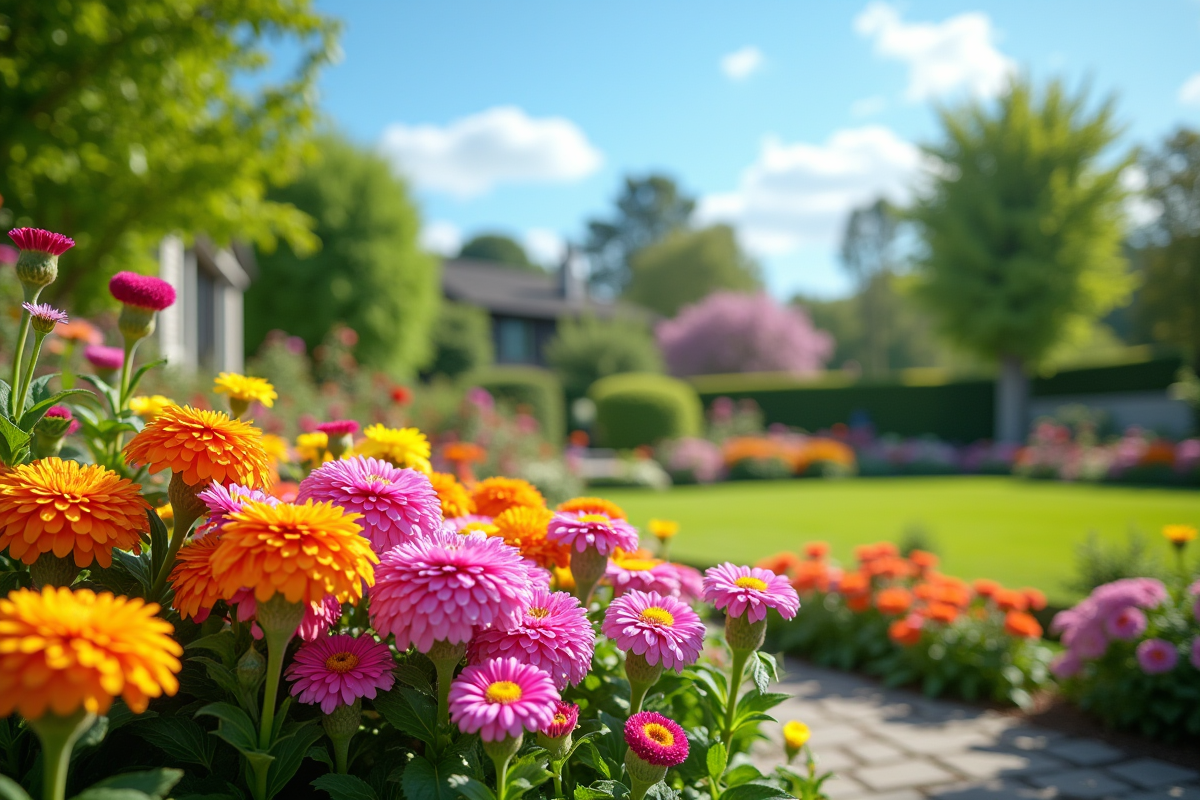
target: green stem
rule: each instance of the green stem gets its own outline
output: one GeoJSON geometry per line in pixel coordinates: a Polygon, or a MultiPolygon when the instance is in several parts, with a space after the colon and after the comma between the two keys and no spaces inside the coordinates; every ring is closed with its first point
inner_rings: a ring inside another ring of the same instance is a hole
{"type": "Polygon", "coordinates": [[[651,685],[647,683],[631,683],[631,690],[629,715],[631,716],[640,712],[642,708],[643,701],[651,685]]]}
{"type": "Polygon", "coordinates": [[[66,793],[66,786],[72,749],[74,744],[83,733],[88,730],[96,718],[95,714],[85,712],[82,708],[69,717],[62,717],[49,713],[36,721],[30,721],[42,745],[43,769],[42,783],[44,800],[64,800],[66,793]]]}
{"type": "Polygon", "coordinates": [[[496,769],[497,783],[497,790],[496,792],[497,800],[505,800],[505,796],[507,772],[510,759],[506,758],[501,760],[495,760],[494,763],[496,769]]]}
{"type": "Polygon", "coordinates": [[[140,339],[129,340],[127,337],[124,344],[125,356],[123,362],[120,383],[120,393],[119,395],[120,407],[119,411],[124,411],[128,403],[129,385],[131,377],[134,355],[140,339]]]}
{"type": "Polygon", "coordinates": [[[265,764],[254,764],[255,780],[255,785],[254,796],[255,800],[267,800],[267,781],[269,773],[269,766],[265,764]]]}
{"type": "Polygon", "coordinates": [[[348,774],[348,764],[349,750],[352,737],[349,736],[345,737],[339,736],[330,738],[334,745],[335,767],[337,774],[348,774]]]}
{"type": "Polygon", "coordinates": [[[725,727],[723,740],[727,753],[730,752],[731,743],[733,736],[733,728],[738,696],[742,681],[745,665],[748,657],[752,651],[734,650],[725,717],[725,727]]]}
{"type": "Polygon", "coordinates": [[[447,730],[449,726],[448,695],[458,661],[451,662],[447,659],[434,660],[438,686],[438,710],[437,723],[440,730],[447,730]]]}
{"type": "Polygon", "coordinates": [[[22,374],[20,386],[16,396],[13,421],[18,424],[23,413],[29,389],[42,346],[47,334],[35,331],[34,345],[28,367],[22,374]]]}
{"type": "Polygon", "coordinates": [[[165,558],[148,595],[148,599],[153,602],[161,602],[162,595],[165,590],[166,583],[174,565],[177,555],[183,544],[192,526],[198,517],[189,518],[186,508],[175,509],[175,521],[165,558]]]}
{"type": "MultiPolygon", "coordinates": [[[[10,392],[15,392],[21,379],[21,370],[25,344],[31,324],[31,314],[23,309],[17,337],[15,344],[10,388],[10,392]]],[[[40,289],[31,290],[27,287],[23,287],[26,295],[25,302],[36,304],[40,289]]],[[[16,398],[15,394],[10,394],[10,418],[17,419],[16,398]]]]}
{"type": "Polygon", "coordinates": [[[73,361],[75,349],[75,340],[67,340],[65,344],[63,353],[61,359],[61,365],[60,369],[61,373],[60,380],[61,385],[64,390],[70,389],[74,387],[75,377],[73,366],[73,361]]]}
{"type": "Polygon", "coordinates": [[[564,798],[562,787],[561,764],[560,764],[559,769],[554,772],[553,777],[555,792],[554,798],[564,798]]]}
{"type": "Polygon", "coordinates": [[[286,647],[293,634],[279,631],[269,631],[263,630],[268,644],[268,656],[259,739],[259,748],[264,751],[269,750],[275,713],[276,699],[286,647]]]}

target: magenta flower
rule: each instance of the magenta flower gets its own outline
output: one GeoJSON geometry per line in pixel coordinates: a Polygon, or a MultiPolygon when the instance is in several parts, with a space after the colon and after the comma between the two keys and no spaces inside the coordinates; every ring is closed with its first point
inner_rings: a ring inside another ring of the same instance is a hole
{"type": "Polygon", "coordinates": [[[113,297],[123,304],[156,311],[161,311],[173,305],[176,299],[176,291],[169,283],[159,278],[126,271],[122,271],[113,276],[109,283],[109,290],[113,297]]]}
{"type": "Polygon", "coordinates": [[[646,592],[656,592],[662,595],[676,597],[681,596],[681,585],[678,574],[673,565],[653,559],[614,558],[609,560],[606,566],[604,578],[614,588],[614,596],[619,596],[630,590],[646,592]]]}
{"type": "Polygon", "coordinates": [[[560,697],[548,675],[539,669],[512,658],[504,658],[466,667],[451,685],[448,701],[451,720],[465,733],[478,733],[484,742],[494,742],[519,736],[526,730],[537,731],[551,724],[560,697]]]}
{"type": "Polygon", "coordinates": [[[208,508],[207,520],[197,529],[196,536],[202,536],[221,528],[231,514],[238,512],[249,502],[264,502],[274,506],[280,501],[276,498],[268,495],[261,491],[233,483],[226,487],[215,481],[207,488],[196,495],[208,508]]]}
{"type": "Polygon", "coordinates": [[[703,593],[703,577],[699,570],[686,565],[668,562],[673,571],[680,585],[678,596],[687,603],[699,600],[703,593]]]}
{"type": "Polygon", "coordinates": [[[658,713],[644,711],[633,715],[627,720],[624,730],[624,737],[628,746],[638,758],[650,764],[663,767],[675,767],[687,760],[689,750],[687,737],[682,728],[674,721],[658,713]]]}
{"type": "Polygon", "coordinates": [[[547,532],[547,538],[582,553],[591,546],[601,555],[609,555],[618,547],[627,551],[637,550],[638,544],[638,535],[636,530],[624,520],[610,518],[602,514],[581,514],[566,512],[561,512],[556,514],[549,524],[547,532]]]}
{"type": "Polygon", "coordinates": [[[355,420],[335,420],[317,425],[315,430],[326,433],[330,439],[353,434],[358,432],[360,426],[355,420]]]}
{"type": "Polygon", "coordinates": [[[48,304],[35,304],[23,301],[22,307],[32,318],[35,329],[48,332],[53,330],[55,325],[68,322],[69,318],[66,313],[48,304]]]}
{"type": "Polygon", "coordinates": [[[541,728],[539,732],[550,739],[559,739],[573,732],[577,725],[580,710],[578,705],[559,700],[554,703],[553,716],[551,722],[541,728]]]}
{"type": "Polygon", "coordinates": [[[64,235],[40,229],[27,227],[10,230],[8,235],[20,249],[42,252],[55,256],[59,256],[75,245],[74,240],[64,235]]]}
{"type": "Polygon", "coordinates": [[[728,562],[705,570],[702,599],[733,617],[740,617],[746,613],[748,622],[753,623],[766,619],[767,608],[775,608],[785,620],[794,617],[800,606],[798,595],[787,579],[768,570],[755,567],[739,566],[728,562]]]}
{"type": "Polygon", "coordinates": [[[300,646],[285,676],[292,681],[290,693],[304,703],[319,705],[323,713],[330,715],[338,705],[350,705],[362,698],[375,699],[379,690],[388,691],[394,686],[393,659],[388,647],[368,636],[355,637],[343,634],[320,638],[300,646]]]}
{"type": "Polygon", "coordinates": [[[1139,644],[1136,650],[1137,659],[1143,672],[1150,674],[1160,674],[1172,671],[1176,666],[1178,659],[1178,651],[1175,645],[1165,640],[1157,638],[1152,638],[1144,641],[1139,644]]]}
{"type": "Polygon", "coordinates": [[[122,348],[102,345],[88,345],[84,350],[84,358],[97,369],[111,371],[121,369],[124,362],[124,352],[122,348]]]}
{"type": "Polygon", "coordinates": [[[618,647],[644,657],[649,666],[661,663],[664,669],[674,669],[678,673],[697,660],[703,645],[705,629],[697,614],[685,603],[674,597],[632,590],[613,601],[608,607],[602,626],[602,632],[617,643],[618,647]]]}
{"type": "Polygon", "coordinates": [[[300,483],[297,501],[301,503],[309,499],[331,502],[349,511],[364,515],[359,522],[377,553],[382,553],[412,538],[431,535],[442,528],[441,503],[427,476],[412,469],[401,469],[379,459],[357,456],[347,459],[328,462],[313,472],[300,483]]]}
{"type": "MultiPolygon", "coordinates": [[[[1061,633],[1062,644],[1081,661],[1098,658],[1106,652],[1111,634],[1110,623],[1128,609],[1151,609],[1160,605],[1169,597],[1166,588],[1160,581],[1149,578],[1123,579],[1099,586],[1086,598],[1074,607],[1058,613],[1053,620],[1050,631],[1061,633]]],[[[1125,621],[1127,625],[1136,624],[1136,615],[1125,621]]]]}
{"type": "Polygon", "coordinates": [[[8,245],[4,244],[0,244],[0,265],[15,265],[19,259],[19,250],[8,245]]]}
{"type": "Polygon", "coordinates": [[[1050,664],[1050,671],[1059,679],[1065,679],[1076,676],[1082,667],[1082,662],[1079,656],[1075,653],[1068,650],[1055,657],[1050,664]]]}
{"type": "Polygon", "coordinates": [[[1129,641],[1137,638],[1144,632],[1147,626],[1147,618],[1141,610],[1135,607],[1127,607],[1108,618],[1105,623],[1105,628],[1109,635],[1114,638],[1129,641]]]}
{"type": "Polygon", "coordinates": [[[469,525],[474,523],[479,524],[492,524],[493,518],[488,516],[480,515],[466,515],[462,516],[444,519],[443,529],[455,532],[460,532],[469,525]]]}
{"type": "Polygon", "coordinates": [[[521,621],[524,610],[530,606],[529,569],[519,552],[501,539],[478,533],[463,535],[440,531],[429,536],[408,540],[387,551],[376,568],[376,584],[370,591],[370,609],[372,624],[380,635],[394,634],[398,650],[403,650],[414,644],[420,652],[428,652],[436,640],[459,644],[468,642],[476,631],[494,627],[509,629],[521,621]]]}
{"type": "Polygon", "coordinates": [[[44,417],[60,418],[72,421],[73,417],[72,413],[68,407],[61,405],[53,405],[45,413],[44,417]]]}
{"type": "Polygon", "coordinates": [[[565,592],[550,592],[547,587],[532,588],[530,605],[525,609],[522,620],[508,631],[494,628],[478,632],[468,648],[468,661],[474,665],[497,658],[512,657],[543,670],[550,675],[560,692],[568,685],[579,685],[589,672],[595,643],[595,636],[585,610],[575,597],[565,592]]]}

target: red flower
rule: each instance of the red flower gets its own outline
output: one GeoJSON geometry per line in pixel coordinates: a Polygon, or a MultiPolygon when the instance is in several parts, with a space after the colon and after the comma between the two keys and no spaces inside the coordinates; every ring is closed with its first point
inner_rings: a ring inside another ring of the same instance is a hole
{"type": "Polygon", "coordinates": [[[407,405],[412,400],[412,393],[406,386],[394,386],[390,392],[390,396],[393,402],[399,405],[407,405]]]}

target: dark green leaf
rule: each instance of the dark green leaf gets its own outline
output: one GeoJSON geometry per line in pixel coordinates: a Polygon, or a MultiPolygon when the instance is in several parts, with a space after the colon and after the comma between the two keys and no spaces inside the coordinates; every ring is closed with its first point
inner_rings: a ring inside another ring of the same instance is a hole
{"type": "Polygon", "coordinates": [[[728,771],[725,777],[725,782],[728,787],[738,786],[753,780],[757,780],[762,778],[762,774],[756,767],[751,764],[742,764],[728,771]]]}
{"type": "Polygon", "coordinates": [[[22,430],[6,418],[0,415],[0,459],[10,466],[20,463],[28,449],[30,438],[30,434],[22,430]]]}
{"type": "Polygon", "coordinates": [[[268,798],[276,796],[283,789],[296,773],[309,749],[323,734],[322,729],[314,724],[305,724],[294,732],[281,736],[271,749],[271,754],[274,758],[268,773],[268,798]]]}
{"type": "Polygon", "coordinates": [[[80,794],[75,796],[72,800],[155,800],[155,797],[133,789],[123,788],[93,787],[86,790],[80,794]]]}
{"type": "Polygon", "coordinates": [[[460,784],[461,767],[453,760],[443,758],[436,766],[425,758],[417,757],[410,761],[403,773],[401,784],[406,800],[454,800],[458,797],[459,791],[455,784],[460,784]]]}
{"type": "Polygon", "coordinates": [[[594,742],[588,740],[578,752],[581,761],[588,766],[607,778],[612,778],[612,771],[608,764],[600,753],[594,742]]]}
{"type": "Polygon", "coordinates": [[[6,776],[0,775],[0,800],[32,800],[20,785],[6,776]]]}
{"type": "Polygon", "coordinates": [[[257,732],[254,725],[244,710],[226,702],[208,704],[196,712],[195,716],[213,716],[219,720],[217,735],[240,751],[251,751],[257,749],[257,732]]]}
{"type": "Polygon", "coordinates": [[[668,786],[664,782],[659,782],[648,789],[644,797],[648,800],[680,800],[680,795],[676,790],[668,786]]]}
{"type": "Polygon", "coordinates": [[[121,405],[124,406],[124,401],[133,396],[140,381],[149,370],[167,364],[167,359],[161,359],[144,364],[135,371],[130,378],[129,385],[125,397],[121,398],[122,402],[121,405]]]}
{"type": "Polygon", "coordinates": [[[186,645],[186,650],[206,650],[216,653],[220,658],[223,665],[229,668],[234,668],[238,660],[238,654],[236,648],[236,637],[231,629],[227,628],[216,633],[196,639],[186,645]]]}
{"type": "Polygon", "coordinates": [[[575,790],[575,800],[601,800],[601,798],[618,798],[629,797],[629,788],[617,781],[609,780],[600,780],[592,783],[590,787],[583,787],[577,786],[575,790]]]}
{"type": "Polygon", "coordinates": [[[433,694],[433,687],[423,670],[411,664],[400,664],[394,669],[396,677],[399,681],[412,687],[426,694],[433,694]]]}
{"type": "Polygon", "coordinates": [[[168,553],[170,536],[165,524],[154,509],[148,509],[146,513],[149,521],[151,547],[150,551],[151,559],[151,573],[157,578],[161,571],[168,553]]]}
{"type": "Polygon", "coordinates": [[[377,794],[371,786],[361,779],[351,775],[327,774],[319,777],[312,781],[310,785],[329,794],[332,800],[377,800],[377,794]]]}
{"type": "Polygon", "coordinates": [[[399,685],[390,691],[379,696],[374,702],[374,707],[395,728],[432,746],[437,742],[436,727],[436,703],[428,696],[408,686],[399,685]]]}
{"type": "MultiPolygon", "coordinates": [[[[28,573],[21,570],[0,571],[0,596],[7,596],[10,592],[24,584],[28,583],[27,577],[28,573]]],[[[113,550],[115,553],[120,551],[113,550]]]]}
{"type": "Polygon", "coordinates": [[[461,775],[451,775],[448,783],[466,800],[495,800],[495,795],[491,788],[476,779],[461,775]]]}
{"type": "Polygon", "coordinates": [[[720,800],[769,800],[773,798],[785,798],[790,796],[787,792],[777,787],[759,783],[747,783],[735,787],[731,787],[721,794],[720,800]]]}
{"type": "Polygon", "coordinates": [[[136,735],[162,750],[175,762],[200,765],[211,771],[215,748],[214,741],[201,726],[192,719],[180,716],[158,717],[158,718],[136,723],[129,729],[136,735]]]}
{"type": "Polygon", "coordinates": [[[320,743],[310,748],[305,757],[327,765],[332,772],[335,768],[335,764],[326,747],[320,743]]]}
{"type": "Polygon", "coordinates": [[[764,712],[789,699],[790,695],[782,693],[763,693],[756,690],[752,690],[744,695],[737,703],[737,716],[758,712],[764,712]]]}
{"type": "Polygon", "coordinates": [[[104,779],[93,785],[90,789],[118,789],[133,790],[144,794],[157,800],[168,795],[170,791],[184,775],[183,770],[161,768],[152,770],[120,774],[104,779]]]}

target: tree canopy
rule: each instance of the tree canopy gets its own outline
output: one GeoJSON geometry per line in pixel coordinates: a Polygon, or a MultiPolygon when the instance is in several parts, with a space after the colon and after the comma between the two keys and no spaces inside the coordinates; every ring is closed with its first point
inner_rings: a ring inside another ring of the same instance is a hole
{"type": "Polygon", "coordinates": [[[70,258],[62,260],[59,280],[48,288],[46,298],[84,312],[108,299],[102,284],[116,269],[149,268],[154,244],[167,232],[204,233],[222,245],[237,236],[270,246],[281,235],[299,252],[315,245],[305,214],[267,195],[268,184],[293,176],[310,150],[306,143],[316,115],[314,85],[317,71],[336,51],[337,24],[314,11],[311,0],[258,0],[252,3],[213,3],[202,0],[78,0],[74,2],[6,2],[0,14],[0,172],[8,225],[35,225],[69,234],[78,243],[70,258]],[[280,79],[270,57],[284,41],[296,54],[296,69],[280,79]]]}
{"type": "Polygon", "coordinates": [[[585,317],[578,320],[564,319],[559,322],[557,332],[546,348],[546,359],[558,376],[569,399],[585,396],[589,387],[597,380],[608,375],[631,372],[662,372],[662,360],[653,337],[643,322],[636,319],[618,318],[603,320],[592,317],[585,317]]]}
{"type": "Polygon", "coordinates": [[[483,308],[443,300],[432,331],[433,357],[429,364],[423,366],[423,372],[432,375],[443,375],[453,378],[491,365],[494,359],[490,316],[483,308]]]}
{"type": "Polygon", "coordinates": [[[481,260],[536,271],[542,271],[541,267],[531,261],[524,247],[511,237],[501,234],[481,234],[473,237],[460,248],[459,258],[481,260]]]}
{"type": "Polygon", "coordinates": [[[739,248],[733,229],[725,224],[696,230],[675,231],[662,240],[637,252],[631,260],[631,277],[623,298],[667,316],[673,316],[683,306],[697,302],[716,290],[753,291],[760,287],[758,266],[739,248]]]}

